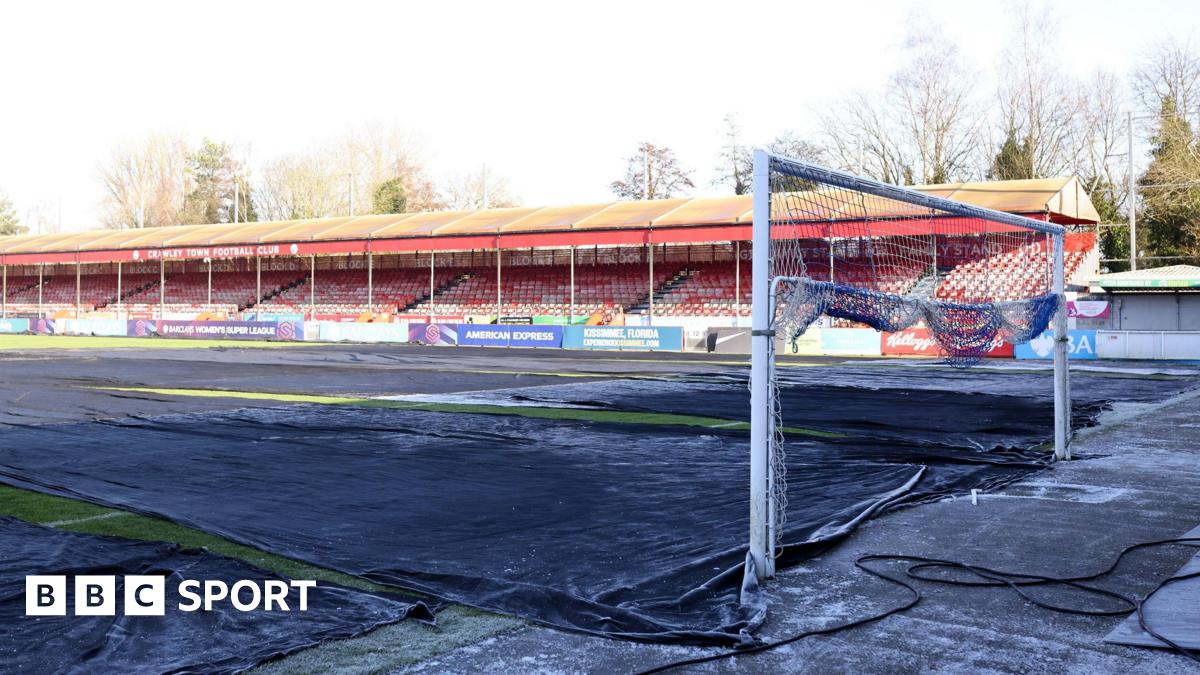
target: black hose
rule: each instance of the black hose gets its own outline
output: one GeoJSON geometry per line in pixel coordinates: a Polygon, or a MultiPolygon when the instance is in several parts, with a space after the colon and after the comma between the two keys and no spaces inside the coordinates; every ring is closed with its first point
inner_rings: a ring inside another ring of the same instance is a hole
{"type": "Polygon", "coordinates": [[[1183,647],[1152,629],[1146,620],[1143,606],[1152,596],[1167,585],[1200,576],[1200,571],[1170,577],[1162,581],[1143,598],[1131,598],[1115,591],[1085,584],[1089,581],[1095,581],[1114,572],[1126,555],[1136,550],[1174,544],[1200,544],[1200,537],[1170,539],[1142,542],[1125,547],[1106,568],[1094,573],[1067,577],[998,570],[957,561],[899,554],[869,554],[856,559],[855,566],[867,573],[904,588],[912,596],[909,600],[888,610],[843,624],[807,631],[779,640],[757,644],[717,654],[677,661],[643,671],[638,675],[645,675],[740,656],[764,652],[808,637],[835,633],[878,621],[916,606],[923,596],[915,585],[906,580],[869,567],[866,563],[880,561],[890,562],[905,561],[913,563],[904,571],[908,579],[956,586],[977,587],[1007,587],[1035,606],[1051,611],[1082,616],[1115,616],[1136,612],[1140,628],[1179,654],[1200,663],[1200,653],[1183,647]],[[1120,608],[1094,609],[1058,605],[1036,599],[1025,588],[1046,585],[1068,586],[1094,595],[1115,599],[1124,604],[1120,608]],[[933,576],[927,571],[939,569],[966,572],[976,577],[968,580],[933,576]]]}

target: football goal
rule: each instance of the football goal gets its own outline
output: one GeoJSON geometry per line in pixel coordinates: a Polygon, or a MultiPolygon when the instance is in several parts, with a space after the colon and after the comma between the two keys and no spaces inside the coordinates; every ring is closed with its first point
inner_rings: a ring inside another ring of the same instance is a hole
{"type": "Polygon", "coordinates": [[[1020,344],[1038,336],[1054,323],[1054,455],[1061,460],[1069,457],[1069,397],[1066,361],[1067,331],[1064,292],[1064,228],[1047,221],[970,205],[946,197],[953,189],[906,189],[757,150],[754,154],[753,202],[751,426],[751,507],[750,558],[759,579],[773,576],[786,512],[785,452],[775,357],[777,344],[794,344],[817,319],[832,325],[870,326],[880,331],[922,330],[936,342],[946,363],[966,367],[981,360],[998,341],[1020,344]]]}

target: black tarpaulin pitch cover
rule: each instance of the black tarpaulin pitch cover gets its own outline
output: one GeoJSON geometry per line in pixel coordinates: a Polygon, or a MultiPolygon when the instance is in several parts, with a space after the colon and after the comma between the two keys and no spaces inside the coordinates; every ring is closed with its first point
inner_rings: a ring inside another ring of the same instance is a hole
{"type": "Polygon", "coordinates": [[[265,661],[330,639],[354,637],[374,628],[408,618],[432,620],[432,615],[424,604],[324,583],[308,591],[307,611],[298,611],[298,600],[293,594],[290,612],[241,612],[228,603],[215,603],[212,611],[179,612],[176,580],[220,580],[230,586],[238,580],[284,580],[278,576],[231,558],[165,544],[59,531],[0,516],[0,673],[88,673],[239,672],[265,661]],[[112,575],[117,577],[117,594],[121,593],[121,578],[137,574],[166,576],[167,604],[164,616],[124,616],[119,601],[116,616],[75,616],[70,602],[64,616],[26,616],[25,575],[68,575],[67,589],[72,589],[71,579],[77,575],[112,575]]]}
{"type": "MultiPolygon", "coordinates": [[[[746,643],[765,617],[765,604],[753,591],[740,598],[747,533],[748,437],[733,431],[331,406],[293,406],[284,408],[13,429],[1,433],[0,481],[157,515],[271,552],[452,601],[520,616],[551,627],[629,639],[723,645],[746,643]]],[[[973,464],[948,447],[891,441],[795,439],[788,444],[789,502],[786,530],[789,560],[805,557],[846,535],[864,515],[897,503],[1008,482],[1042,466],[1036,454],[998,453],[973,464]]]]}
{"type": "MultiPolygon", "coordinates": [[[[859,439],[893,440],[912,444],[949,446],[966,453],[1010,449],[1025,449],[1044,441],[1053,430],[1053,402],[1044,397],[933,389],[878,388],[806,382],[780,386],[779,394],[784,426],[840,434],[859,439]]],[[[645,412],[693,415],[749,422],[748,390],[743,378],[732,382],[646,381],[590,382],[485,392],[457,397],[463,401],[484,403],[501,400],[534,405],[569,405],[627,412],[645,412]]],[[[1106,404],[1105,399],[1082,398],[1073,403],[1073,428],[1090,425],[1106,404]]],[[[985,460],[985,456],[970,454],[969,461],[985,460]]]]}

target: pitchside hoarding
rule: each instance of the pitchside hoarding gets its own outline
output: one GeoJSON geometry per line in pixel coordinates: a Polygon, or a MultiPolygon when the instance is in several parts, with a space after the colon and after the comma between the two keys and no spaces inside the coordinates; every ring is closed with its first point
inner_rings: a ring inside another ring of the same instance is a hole
{"type": "Polygon", "coordinates": [[[129,335],[139,337],[153,335],[165,337],[264,340],[304,340],[303,324],[291,322],[207,321],[151,320],[139,319],[127,321],[127,331],[129,335]]]}
{"type": "Polygon", "coordinates": [[[1110,314],[1110,306],[1108,301],[1089,301],[1077,300],[1067,302],[1068,312],[1068,318],[1099,319],[1108,318],[1110,314]]]}
{"type": "Polygon", "coordinates": [[[658,350],[682,351],[682,330],[678,327],[638,326],[567,326],[564,330],[562,347],[575,349],[658,350]]]}
{"type": "Polygon", "coordinates": [[[421,324],[409,323],[409,342],[430,345],[457,345],[457,324],[421,324]]]}
{"type": "Polygon", "coordinates": [[[563,342],[563,326],[506,325],[458,324],[457,329],[458,344],[466,346],[521,347],[561,347],[563,342]]]}
{"type": "Polygon", "coordinates": [[[850,356],[877,356],[881,355],[878,332],[870,328],[835,328],[822,330],[820,334],[820,352],[827,355],[850,356]]]}
{"type": "MultiPolygon", "coordinates": [[[[941,355],[941,350],[931,331],[925,327],[894,332],[880,334],[881,351],[883,355],[896,356],[925,356],[936,357],[941,355]]],[[[1014,354],[1014,346],[998,337],[993,340],[986,357],[991,358],[1012,358],[1014,354]]]]}
{"type": "MultiPolygon", "coordinates": [[[[1094,359],[1098,358],[1096,349],[1097,331],[1093,330],[1069,330],[1068,335],[1068,358],[1073,359],[1094,359]]],[[[1014,351],[1016,359],[1050,359],[1053,355],[1054,338],[1052,330],[1047,330],[1026,344],[1017,345],[1014,351]]]]}
{"type": "Polygon", "coordinates": [[[0,333],[23,333],[30,331],[30,323],[29,319],[18,318],[6,319],[0,319],[0,333]]]}
{"type": "Polygon", "coordinates": [[[404,343],[409,341],[409,323],[373,323],[319,322],[319,339],[323,341],[339,342],[344,341],[366,343],[404,343]]]}
{"type": "Polygon", "coordinates": [[[56,329],[59,334],[102,336],[118,336],[122,337],[127,335],[127,321],[118,319],[59,319],[56,329]]]}

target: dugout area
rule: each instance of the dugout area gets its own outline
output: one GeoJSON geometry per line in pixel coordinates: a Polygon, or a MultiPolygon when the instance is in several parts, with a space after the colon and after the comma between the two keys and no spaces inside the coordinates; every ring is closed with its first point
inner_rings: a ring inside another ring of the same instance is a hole
{"type": "MultiPolygon", "coordinates": [[[[745,644],[796,621],[793,574],[823,563],[859,540],[856,530],[909,529],[890,541],[931,547],[952,536],[927,511],[964,507],[972,489],[1018,494],[1056,483],[1045,444],[1051,431],[1046,371],[1009,366],[963,371],[928,365],[795,359],[783,373],[790,487],[782,581],[765,589],[742,589],[747,485],[744,365],[705,357],[394,347],[326,346],[281,349],[10,350],[3,355],[0,481],[0,513],[69,530],[177,542],[188,532],[229,560],[266,555],[267,567],[295,577],[315,573],[364,591],[364,601],[396,608],[387,620],[365,615],[339,638],[407,618],[421,600],[451,627],[462,620],[461,605],[519,617],[572,644],[589,633],[622,639],[589,642],[615,670],[636,649],[628,641],[713,647],[745,644]]],[[[1184,395],[1196,385],[1193,367],[1137,371],[1101,367],[1072,373],[1077,427],[1184,395]]],[[[807,603],[844,595],[846,576],[802,583],[807,603]]],[[[1037,522],[1052,499],[1007,499],[1014,518],[1037,522]]],[[[83,564],[85,543],[58,546],[64,567],[83,564]]],[[[684,648],[673,646],[635,661],[647,667],[684,648]]],[[[845,607],[847,616],[889,595],[868,595],[845,607]]],[[[264,656],[248,650],[238,656],[258,660],[297,649],[288,643],[264,656]]],[[[515,650],[530,629],[520,629],[504,642],[515,650]]],[[[13,524],[27,542],[47,535],[13,524]]],[[[1067,466],[1078,472],[1097,457],[1067,466]]]]}

